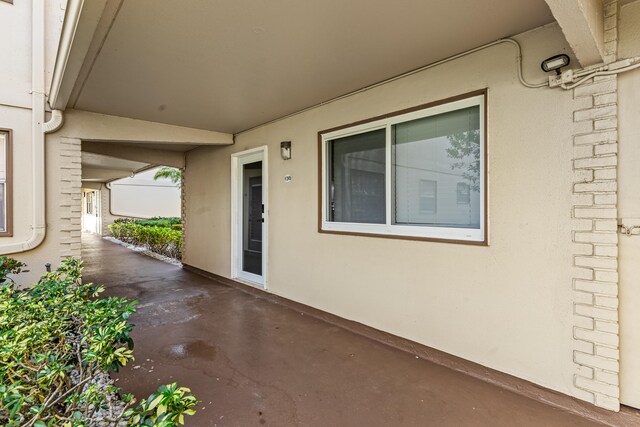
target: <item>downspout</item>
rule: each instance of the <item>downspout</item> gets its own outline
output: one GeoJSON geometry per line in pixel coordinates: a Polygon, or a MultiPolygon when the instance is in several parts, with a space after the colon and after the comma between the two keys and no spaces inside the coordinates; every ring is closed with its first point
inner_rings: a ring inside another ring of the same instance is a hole
{"type": "Polygon", "coordinates": [[[32,0],[32,7],[32,154],[32,205],[33,209],[32,218],[31,234],[27,240],[0,245],[0,255],[19,253],[31,250],[39,246],[44,240],[46,233],[45,204],[45,133],[53,132],[59,129],[62,124],[62,112],[58,110],[53,111],[49,122],[44,122],[45,114],[45,2],[40,0],[32,0]]]}

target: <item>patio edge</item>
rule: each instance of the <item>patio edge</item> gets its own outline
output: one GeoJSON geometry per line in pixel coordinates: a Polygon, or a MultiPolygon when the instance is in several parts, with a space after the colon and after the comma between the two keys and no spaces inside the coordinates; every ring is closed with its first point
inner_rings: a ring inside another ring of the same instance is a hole
{"type": "Polygon", "coordinates": [[[424,345],[324,311],[248,285],[241,282],[218,275],[187,264],[183,264],[183,269],[208,278],[221,284],[235,288],[252,295],[305,314],[365,337],[417,356],[436,364],[470,376],[477,379],[550,406],[613,427],[630,427],[637,426],[640,422],[640,411],[625,406],[621,407],[620,412],[613,412],[599,408],[589,403],[502,372],[481,365],[424,345]]]}

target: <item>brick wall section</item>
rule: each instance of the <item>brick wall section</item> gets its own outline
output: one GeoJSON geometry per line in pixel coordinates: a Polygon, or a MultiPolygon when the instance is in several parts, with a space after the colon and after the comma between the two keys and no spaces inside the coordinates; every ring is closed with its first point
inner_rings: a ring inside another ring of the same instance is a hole
{"type": "Polygon", "coordinates": [[[73,257],[79,258],[81,255],[81,218],[82,210],[81,179],[81,144],[80,140],[67,138],[61,138],[58,143],[60,144],[60,194],[55,197],[59,197],[60,219],[60,258],[73,257]]]}
{"type": "MultiPolygon", "coordinates": [[[[618,157],[617,106],[617,76],[595,77],[586,84],[573,89],[576,109],[574,113],[573,166],[573,263],[574,267],[573,284],[574,316],[573,331],[574,345],[573,360],[575,364],[574,383],[576,396],[610,410],[619,411],[619,351],[618,296],[617,170],[618,157]]],[[[617,48],[617,0],[605,0],[603,4],[605,33],[605,63],[615,61],[617,48]]]]}

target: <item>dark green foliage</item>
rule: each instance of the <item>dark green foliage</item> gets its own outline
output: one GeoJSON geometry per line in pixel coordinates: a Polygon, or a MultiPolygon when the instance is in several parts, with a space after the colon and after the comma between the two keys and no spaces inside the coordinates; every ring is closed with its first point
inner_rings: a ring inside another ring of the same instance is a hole
{"type": "Polygon", "coordinates": [[[113,236],[117,239],[134,245],[146,247],[151,251],[156,253],[177,259],[181,259],[182,247],[182,233],[181,229],[177,230],[171,228],[156,226],[147,226],[141,225],[134,221],[128,222],[114,222],[109,228],[113,236]]]}
{"type": "Polygon", "coordinates": [[[143,220],[134,220],[133,223],[144,226],[152,226],[170,228],[177,228],[173,226],[177,225],[180,230],[181,228],[182,222],[180,218],[176,217],[167,217],[169,218],[161,217],[154,217],[154,218],[143,220]]]}
{"type": "Polygon", "coordinates": [[[148,219],[122,218],[114,219],[114,223],[120,224],[121,223],[133,223],[138,225],[147,226],[153,226],[169,228],[177,229],[181,229],[182,225],[182,220],[178,217],[155,217],[148,219]]]}
{"type": "MultiPolygon", "coordinates": [[[[72,259],[64,260],[56,271],[45,274],[33,288],[26,290],[16,290],[6,275],[16,273],[23,265],[13,260],[2,257],[0,266],[0,424],[7,427],[28,426],[55,426],[72,427],[87,426],[98,408],[118,389],[112,386],[101,389],[91,383],[96,375],[105,371],[117,370],[133,359],[133,342],[130,335],[133,325],[127,322],[136,304],[123,298],[98,298],[103,288],[81,282],[81,261],[72,259]]],[[[148,408],[145,400],[133,410],[126,407],[135,404],[135,399],[126,395],[127,406],[106,425],[116,425],[121,417],[129,418],[128,426],[177,426],[184,414],[191,415],[197,399],[173,384],[161,388],[148,399],[155,399],[158,393],[165,397],[161,400],[171,402],[160,407],[148,408]]]]}

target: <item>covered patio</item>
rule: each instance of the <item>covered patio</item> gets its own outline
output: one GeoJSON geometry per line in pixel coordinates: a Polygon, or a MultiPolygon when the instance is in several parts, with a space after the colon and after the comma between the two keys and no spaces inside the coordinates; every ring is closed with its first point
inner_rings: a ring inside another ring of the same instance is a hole
{"type": "Polygon", "coordinates": [[[138,311],[133,317],[136,361],[117,374],[118,386],[137,395],[147,395],[159,385],[175,381],[190,388],[201,401],[196,414],[189,422],[194,426],[241,426],[262,425],[285,426],[426,426],[594,426],[599,424],[519,395],[383,344],[310,316],[180,268],[134,252],[93,235],[83,235],[84,280],[106,285],[108,295],[121,296],[139,301],[138,311]]]}

